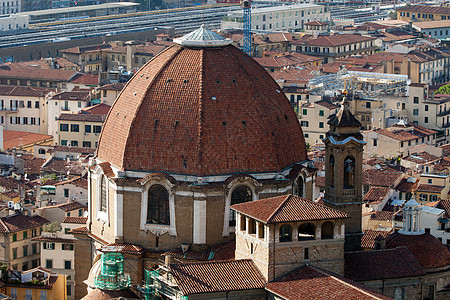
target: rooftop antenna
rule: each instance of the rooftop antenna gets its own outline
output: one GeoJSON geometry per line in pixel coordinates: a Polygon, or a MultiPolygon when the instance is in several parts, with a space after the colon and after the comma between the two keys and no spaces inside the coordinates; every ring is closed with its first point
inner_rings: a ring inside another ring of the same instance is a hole
{"type": "Polygon", "coordinates": [[[250,56],[251,56],[251,46],[252,42],[251,37],[251,4],[249,0],[244,0],[240,3],[243,9],[243,48],[244,52],[250,56]]]}

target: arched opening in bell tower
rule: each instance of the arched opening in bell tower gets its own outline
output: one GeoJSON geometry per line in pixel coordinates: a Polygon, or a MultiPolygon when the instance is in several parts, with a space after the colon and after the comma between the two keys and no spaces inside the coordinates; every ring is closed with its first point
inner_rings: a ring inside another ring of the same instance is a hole
{"type": "Polygon", "coordinates": [[[347,156],[344,161],[344,189],[353,189],[355,185],[355,159],[351,156],[347,156]]]}

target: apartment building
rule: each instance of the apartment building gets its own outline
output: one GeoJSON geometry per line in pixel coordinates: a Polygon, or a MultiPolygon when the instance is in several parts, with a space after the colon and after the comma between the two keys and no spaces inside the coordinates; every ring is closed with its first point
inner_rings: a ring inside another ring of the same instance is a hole
{"type": "Polygon", "coordinates": [[[424,144],[428,144],[432,145],[436,143],[436,137],[438,132],[434,130],[422,127],[411,122],[407,124],[402,120],[390,127],[383,129],[379,128],[366,131],[363,132],[364,140],[367,142],[364,153],[366,159],[372,156],[390,158],[397,157],[401,157],[405,155],[409,155],[411,147],[424,144]]]}
{"type": "Polygon", "coordinates": [[[0,218],[0,229],[2,233],[0,239],[3,247],[0,247],[0,258],[2,261],[7,263],[12,270],[26,271],[27,269],[38,267],[40,263],[39,243],[31,241],[31,240],[41,234],[43,225],[48,224],[48,220],[39,216],[32,216],[16,213],[16,214],[0,218]]]}
{"type": "Polygon", "coordinates": [[[432,21],[422,22],[416,22],[412,24],[412,27],[423,34],[424,35],[428,36],[435,39],[446,39],[450,37],[450,19],[445,19],[447,20],[432,21]]]}
{"type": "Polygon", "coordinates": [[[336,35],[324,36],[320,36],[316,38],[312,36],[305,36],[302,38],[291,43],[291,51],[314,56],[319,56],[324,58],[324,63],[329,63],[333,62],[338,58],[348,57],[352,55],[369,55],[374,53],[379,48],[376,44],[376,38],[367,36],[348,34],[334,34],[336,35]]]}
{"type": "Polygon", "coordinates": [[[445,20],[450,19],[450,7],[440,6],[416,5],[412,5],[410,6],[405,6],[397,9],[397,19],[409,22],[431,21],[436,20],[445,20]]]}
{"type": "MultiPolygon", "coordinates": [[[[330,20],[330,12],[328,12],[324,6],[312,4],[295,4],[293,5],[288,5],[272,7],[258,8],[252,9],[252,30],[258,31],[261,30],[274,31],[301,30],[304,28],[304,24],[312,21],[329,22],[330,20]]],[[[230,13],[222,19],[221,25],[221,29],[243,29],[243,15],[241,10],[230,13]]]]}
{"type": "Polygon", "coordinates": [[[91,99],[91,95],[90,91],[73,91],[69,92],[62,92],[54,94],[47,98],[47,118],[48,134],[54,137],[55,141],[59,141],[58,135],[59,129],[58,119],[61,114],[67,114],[70,112],[77,112],[88,106],[91,99]]]}
{"type": "Polygon", "coordinates": [[[313,145],[322,143],[322,139],[324,139],[329,128],[327,122],[330,116],[336,114],[340,107],[330,102],[324,101],[323,100],[316,102],[309,102],[302,105],[300,107],[298,115],[299,121],[301,125],[305,140],[308,144],[313,145]]]}
{"type": "Polygon", "coordinates": [[[103,124],[109,111],[109,106],[102,103],[91,107],[84,108],[78,113],[64,113],[59,116],[58,121],[58,128],[59,128],[57,141],[58,140],[58,145],[67,146],[89,148],[96,148],[103,124]]]}
{"type": "Polygon", "coordinates": [[[47,126],[45,123],[46,118],[44,106],[45,104],[45,98],[51,91],[45,88],[41,88],[24,86],[0,86],[0,124],[7,130],[22,131],[43,134],[47,134],[47,126]]]}
{"type": "Polygon", "coordinates": [[[426,46],[416,50],[411,51],[407,54],[409,62],[409,77],[413,83],[425,83],[431,85],[447,82],[450,78],[450,54],[440,49],[426,46]]]}
{"type": "MultiPolygon", "coordinates": [[[[110,84],[104,85],[96,89],[97,94],[97,98],[100,100],[99,103],[103,103],[112,106],[112,105],[122,90],[125,84],[123,83],[114,83],[110,84]]],[[[91,101],[94,102],[95,100],[91,101]]]]}
{"type": "Polygon", "coordinates": [[[22,1],[16,0],[1,0],[0,3],[0,13],[4,15],[13,14],[20,12],[21,12],[22,1]]]}
{"type": "Polygon", "coordinates": [[[436,138],[436,145],[443,145],[450,142],[450,95],[429,95],[429,86],[426,84],[411,84],[409,87],[409,94],[408,101],[406,108],[408,120],[418,125],[438,131],[436,138]]]}
{"type": "Polygon", "coordinates": [[[366,99],[355,98],[349,101],[349,106],[350,110],[357,119],[361,122],[362,126],[362,130],[370,130],[375,125],[372,120],[373,116],[372,114],[373,110],[376,110],[382,107],[382,102],[377,99],[366,98],[366,99]]]}

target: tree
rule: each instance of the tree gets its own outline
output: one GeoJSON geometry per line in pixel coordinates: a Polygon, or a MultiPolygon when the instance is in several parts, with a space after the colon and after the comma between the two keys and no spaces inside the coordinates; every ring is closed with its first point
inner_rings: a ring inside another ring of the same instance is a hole
{"type": "Polygon", "coordinates": [[[445,94],[450,95],[450,84],[446,84],[448,85],[441,86],[435,93],[436,94],[445,94]]]}

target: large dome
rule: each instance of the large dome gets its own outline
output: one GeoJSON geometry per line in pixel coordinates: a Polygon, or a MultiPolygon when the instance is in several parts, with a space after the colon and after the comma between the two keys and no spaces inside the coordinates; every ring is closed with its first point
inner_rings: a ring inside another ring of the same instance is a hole
{"type": "Polygon", "coordinates": [[[125,87],[112,107],[105,123],[98,147],[98,158],[122,170],[151,171],[161,171],[201,176],[242,172],[277,172],[293,164],[307,159],[304,138],[297,118],[288,100],[272,77],[256,62],[237,48],[222,40],[202,42],[205,37],[201,32],[192,38],[201,42],[179,39],[179,44],[170,47],[159,54],[138,71],[125,87]]]}

